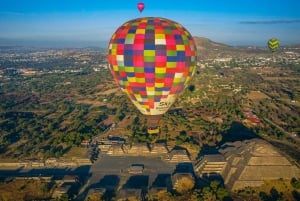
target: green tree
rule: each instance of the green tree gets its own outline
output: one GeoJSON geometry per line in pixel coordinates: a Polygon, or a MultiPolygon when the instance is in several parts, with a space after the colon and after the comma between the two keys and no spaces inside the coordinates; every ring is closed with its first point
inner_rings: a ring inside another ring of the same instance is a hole
{"type": "Polygon", "coordinates": [[[69,199],[69,195],[66,193],[62,194],[62,195],[59,199],[58,201],[68,201],[69,199]]]}
{"type": "Polygon", "coordinates": [[[300,180],[295,179],[297,178],[292,178],[291,180],[291,184],[294,188],[299,189],[300,189],[300,180]]]}
{"type": "Polygon", "coordinates": [[[49,192],[51,188],[49,183],[43,183],[40,188],[41,192],[44,193],[48,193],[49,192]]]}
{"type": "Polygon", "coordinates": [[[176,191],[182,194],[183,194],[193,189],[195,185],[195,182],[193,178],[189,177],[184,177],[180,178],[177,182],[177,184],[176,191]]]}
{"type": "Polygon", "coordinates": [[[216,194],[218,199],[220,200],[224,200],[224,198],[229,196],[229,195],[228,191],[224,188],[220,187],[219,189],[218,187],[216,194]]]}
{"type": "Polygon", "coordinates": [[[210,187],[204,187],[202,191],[202,193],[203,201],[217,201],[217,199],[216,194],[215,194],[211,191],[210,187]]]}

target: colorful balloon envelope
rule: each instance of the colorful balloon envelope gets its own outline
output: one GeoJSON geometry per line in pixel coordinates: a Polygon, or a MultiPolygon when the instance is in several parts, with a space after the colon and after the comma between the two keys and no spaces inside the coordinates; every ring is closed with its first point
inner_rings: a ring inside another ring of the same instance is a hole
{"type": "Polygon", "coordinates": [[[144,10],[145,6],[143,2],[139,2],[138,4],[137,2],[137,7],[140,12],[142,12],[144,10]]]}
{"type": "Polygon", "coordinates": [[[188,85],[196,69],[196,45],[192,36],[183,26],[176,22],[167,19],[155,17],[145,17],[131,20],[120,26],[112,36],[109,45],[108,59],[111,72],[116,82],[129,97],[132,102],[139,110],[142,114],[149,115],[160,115],[164,114],[188,85]]]}
{"type": "Polygon", "coordinates": [[[275,38],[270,38],[272,39],[268,40],[268,45],[269,49],[273,52],[277,50],[279,48],[280,44],[280,43],[279,39],[275,38]]]}

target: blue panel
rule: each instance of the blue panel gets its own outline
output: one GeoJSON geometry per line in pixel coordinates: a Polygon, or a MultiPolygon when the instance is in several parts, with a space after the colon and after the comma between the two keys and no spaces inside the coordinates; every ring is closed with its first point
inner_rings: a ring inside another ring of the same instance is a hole
{"type": "Polygon", "coordinates": [[[167,62],[178,62],[178,58],[175,56],[167,56],[167,62]]]}
{"type": "Polygon", "coordinates": [[[164,88],[162,87],[155,87],[155,91],[164,91],[164,88]]]}
{"type": "Polygon", "coordinates": [[[124,51],[124,55],[133,55],[134,51],[131,49],[125,49],[124,51]]]}
{"type": "Polygon", "coordinates": [[[124,63],[125,66],[133,66],[133,61],[131,60],[125,60],[124,63]]]}
{"type": "Polygon", "coordinates": [[[185,52],[183,51],[177,51],[177,57],[180,57],[181,59],[181,61],[185,61],[185,52]]]}
{"type": "Polygon", "coordinates": [[[155,44],[145,44],[144,47],[145,50],[155,50],[155,44]]]}
{"type": "Polygon", "coordinates": [[[124,44],[125,43],[125,39],[123,38],[119,38],[118,40],[117,38],[117,43],[120,44],[124,44]]]}
{"type": "Polygon", "coordinates": [[[154,102],[159,102],[161,100],[161,96],[155,96],[154,98],[154,102]]]}
{"type": "Polygon", "coordinates": [[[136,33],[136,27],[133,27],[129,29],[128,33],[136,33]]]}
{"type": "Polygon", "coordinates": [[[133,72],[126,72],[127,77],[135,77],[135,73],[133,72]]]}
{"type": "Polygon", "coordinates": [[[145,67],[144,72],[147,73],[155,73],[155,68],[153,67],[145,67]]]}

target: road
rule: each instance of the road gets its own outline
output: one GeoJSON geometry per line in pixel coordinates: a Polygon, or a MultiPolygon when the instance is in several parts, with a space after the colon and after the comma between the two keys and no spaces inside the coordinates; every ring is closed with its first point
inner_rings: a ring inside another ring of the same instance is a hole
{"type": "Polygon", "coordinates": [[[281,131],[286,135],[295,141],[295,142],[300,143],[300,138],[298,136],[291,133],[285,130],[281,127],[272,121],[266,118],[264,118],[264,120],[274,126],[281,131]]]}

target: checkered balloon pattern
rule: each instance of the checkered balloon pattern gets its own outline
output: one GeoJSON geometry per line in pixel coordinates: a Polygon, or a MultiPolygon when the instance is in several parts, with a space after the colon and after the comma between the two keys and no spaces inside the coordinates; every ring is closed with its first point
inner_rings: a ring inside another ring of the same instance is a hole
{"type": "Polygon", "coordinates": [[[155,17],[145,17],[131,20],[120,26],[112,36],[109,45],[108,59],[110,66],[110,70],[116,82],[140,111],[142,113],[146,115],[159,115],[164,114],[188,85],[196,69],[196,47],[194,39],[188,31],[181,25],[173,21],[167,19],[155,17]]]}

